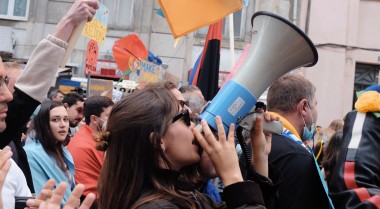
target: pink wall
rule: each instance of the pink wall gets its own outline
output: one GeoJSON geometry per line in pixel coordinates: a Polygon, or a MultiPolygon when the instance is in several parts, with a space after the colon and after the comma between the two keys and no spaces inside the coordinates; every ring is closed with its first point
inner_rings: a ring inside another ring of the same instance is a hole
{"type": "MultiPolygon", "coordinates": [[[[358,62],[374,64],[380,65],[378,58],[380,51],[372,51],[353,48],[348,46],[372,48],[380,49],[380,1],[358,0],[311,0],[311,6],[309,28],[309,36],[317,47],[319,55],[319,60],[316,66],[310,69],[302,70],[304,75],[316,85],[317,89],[317,93],[319,117],[317,124],[327,127],[333,119],[343,118],[347,112],[351,110],[352,106],[355,69],[355,64],[358,62]],[[320,46],[327,43],[336,44],[342,46],[320,46]]],[[[301,10],[300,24],[303,29],[306,21],[307,7],[307,1],[302,1],[301,10]]]]}

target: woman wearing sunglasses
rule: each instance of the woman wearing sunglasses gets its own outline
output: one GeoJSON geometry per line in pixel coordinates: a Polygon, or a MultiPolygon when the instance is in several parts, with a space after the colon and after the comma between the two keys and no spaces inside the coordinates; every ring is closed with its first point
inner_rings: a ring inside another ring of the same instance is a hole
{"type": "MultiPolygon", "coordinates": [[[[122,209],[137,208],[141,209],[160,208],[190,208],[194,209],[209,208],[265,208],[262,193],[258,184],[251,181],[243,181],[234,144],[234,128],[232,124],[227,139],[220,118],[216,117],[216,122],[218,126],[218,141],[214,136],[205,121],[202,121],[204,136],[199,133],[190,119],[188,110],[182,108],[178,101],[168,89],[153,85],[127,96],[114,106],[109,117],[107,125],[107,132],[103,134],[97,147],[107,151],[105,161],[99,181],[98,187],[99,193],[99,208],[106,209],[122,209]],[[226,187],[224,191],[225,201],[221,206],[207,196],[198,191],[200,183],[199,166],[202,150],[207,153],[214,165],[217,172],[223,181],[226,187]]],[[[262,160],[256,157],[255,162],[261,169],[260,173],[267,174],[267,157],[269,152],[266,146],[270,139],[266,138],[260,129],[250,136],[262,145],[254,148],[257,156],[263,156],[262,160]]],[[[267,178],[260,176],[269,182],[267,178]]]]}

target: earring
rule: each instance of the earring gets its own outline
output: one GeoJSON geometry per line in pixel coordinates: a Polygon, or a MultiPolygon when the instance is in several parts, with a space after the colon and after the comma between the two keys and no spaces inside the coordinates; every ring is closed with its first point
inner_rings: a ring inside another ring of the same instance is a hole
{"type": "Polygon", "coordinates": [[[163,154],[165,151],[165,147],[162,147],[163,154]]]}

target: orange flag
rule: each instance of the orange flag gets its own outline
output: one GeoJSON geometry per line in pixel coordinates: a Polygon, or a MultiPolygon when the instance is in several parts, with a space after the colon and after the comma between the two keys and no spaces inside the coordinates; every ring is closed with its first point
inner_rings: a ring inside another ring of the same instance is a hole
{"type": "Polygon", "coordinates": [[[141,40],[140,39],[136,34],[132,34],[125,37],[121,38],[114,42],[114,45],[112,49],[115,61],[117,64],[120,70],[124,71],[133,68],[133,67],[137,61],[138,63],[140,59],[144,59],[148,57],[148,51],[141,40]]]}
{"type": "Polygon", "coordinates": [[[239,10],[243,7],[242,0],[158,0],[167,21],[174,37],[177,38],[187,34],[200,28],[211,24],[216,22],[229,14],[239,10]]]}

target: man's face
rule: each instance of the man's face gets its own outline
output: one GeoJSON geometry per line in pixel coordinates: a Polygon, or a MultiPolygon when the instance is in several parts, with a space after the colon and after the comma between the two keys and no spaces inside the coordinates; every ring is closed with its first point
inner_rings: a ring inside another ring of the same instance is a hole
{"type": "Polygon", "coordinates": [[[11,101],[13,98],[12,94],[11,93],[8,88],[8,86],[5,82],[6,79],[8,79],[3,64],[1,57],[0,60],[0,132],[3,132],[6,128],[6,124],[5,119],[7,115],[8,108],[7,106],[7,102],[11,101]]]}
{"type": "Polygon", "coordinates": [[[66,107],[69,117],[69,121],[70,127],[76,127],[78,124],[83,118],[83,111],[84,105],[83,107],[84,102],[78,100],[77,102],[70,107],[66,107]]]}
{"type": "Polygon", "coordinates": [[[107,125],[105,124],[108,120],[109,116],[113,106],[110,106],[106,108],[103,108],[104,111],[100,114],[100,118],[99,116],[101,122],[99,123],[98,124],[99,131],[100,130],[102,130],[103,126],[107,125]]]}
{"type": "MultiPolygon", "coordinates": [[[[177,100],[178,102],[182,101],[185,102],[184,96],[182,94],[178,89],[175,88],[170,90],[171,92],[177,100]]],[[[181,105],[181,109],[187,109],[191,115],[192,113],[192,112],[190,108],[186,105],[182,106],[181,105]]]]}

